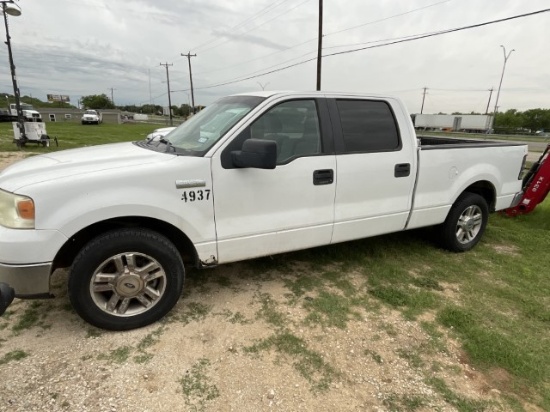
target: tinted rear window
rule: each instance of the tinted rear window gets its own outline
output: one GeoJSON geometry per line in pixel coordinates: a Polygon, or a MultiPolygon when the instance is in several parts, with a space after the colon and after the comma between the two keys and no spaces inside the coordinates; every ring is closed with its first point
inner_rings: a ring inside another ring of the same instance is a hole
{"type": "Polygon", "coordinates": [[[396,122],[390,107],[386,102],[378,101],[356,100],[338,100],[337,105],[340,117],[345,147],[347,152],[391,151],[400,149],[400,140],[396,122]]]}

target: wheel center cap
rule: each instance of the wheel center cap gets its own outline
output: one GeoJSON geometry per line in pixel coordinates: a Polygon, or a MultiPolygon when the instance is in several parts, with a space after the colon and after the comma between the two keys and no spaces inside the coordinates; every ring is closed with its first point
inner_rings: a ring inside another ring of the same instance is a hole
{"type": "Polygon", "coordinates": [[[471,231],[474,227],[474,223],[475,223],[473,219],[468,219],[465,223],[465,229],[469,231],[470,229],[471,231]]]}
{"type": "Polygon", "coordinates": [[[144,284],[140,277],[134,274],[127,274],[120,276],[117,280],[115,289],[118,294],[125,297],[132,297],[137,295],[141,293],[143,288],[144,284]]]}

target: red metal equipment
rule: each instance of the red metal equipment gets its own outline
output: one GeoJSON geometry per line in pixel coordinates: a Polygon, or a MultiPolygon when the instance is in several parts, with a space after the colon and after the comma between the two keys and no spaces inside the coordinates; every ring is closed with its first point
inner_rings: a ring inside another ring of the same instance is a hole
{"type": "Polygon", "coordinates": [[[509,216],[515,216],[519,214],[526,214],[532,212],[538,204],[542,203],[550,191],[550,144],[549,144],[537,162],[535,162],[523,180],[523,195],[518,205],[514,207],[505,210],[505,213],[509,216]]]}

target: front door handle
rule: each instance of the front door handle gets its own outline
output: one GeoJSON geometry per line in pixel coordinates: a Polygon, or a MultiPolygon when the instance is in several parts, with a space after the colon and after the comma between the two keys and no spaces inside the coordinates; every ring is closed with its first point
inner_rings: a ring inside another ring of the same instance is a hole
{"type": "Polygon", "coordinates": [[[406,177],[410,175],[411,166],[408,162],[403,164],[396,164],[395,167],[394,171],[394,175],[396,178],[401,177],[406,177]]]}
{"type": "Polygon", "coordinates": [[[334,171],[331,169],[323,169],[319,170],[315,170],[313,173],[313,184],[316,185],[323,185],[332,184],[334,180],[334,171]]]}

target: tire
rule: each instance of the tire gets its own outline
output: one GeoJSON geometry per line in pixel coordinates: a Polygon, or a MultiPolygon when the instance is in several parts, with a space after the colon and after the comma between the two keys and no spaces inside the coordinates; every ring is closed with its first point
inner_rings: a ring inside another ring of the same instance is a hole
{"type": "Polygon", "coordinates": [[[68,285],[68,292],[71,303],[76,312],[87,322],[100,328],[119,331],[143,327],[160,319],[168,313],[178,301],[182,291],[185,274],[183,262],[177,249],[167,238],[155,232],[145,229],[120,229],[103,234],[90,241],[77,255],[70,270],[68,285]]]}
{"type": "Polygon", "coordinates": [[[445,221],[440,227],[439,235],[439,240],[442,247],[450,251],[457,252],[464,252],[473,248],[481,240],[487,224],[489,211],[486,200],[481,196],[474,193],[464,192],[456,201],[452,207],[445,221]]]}

